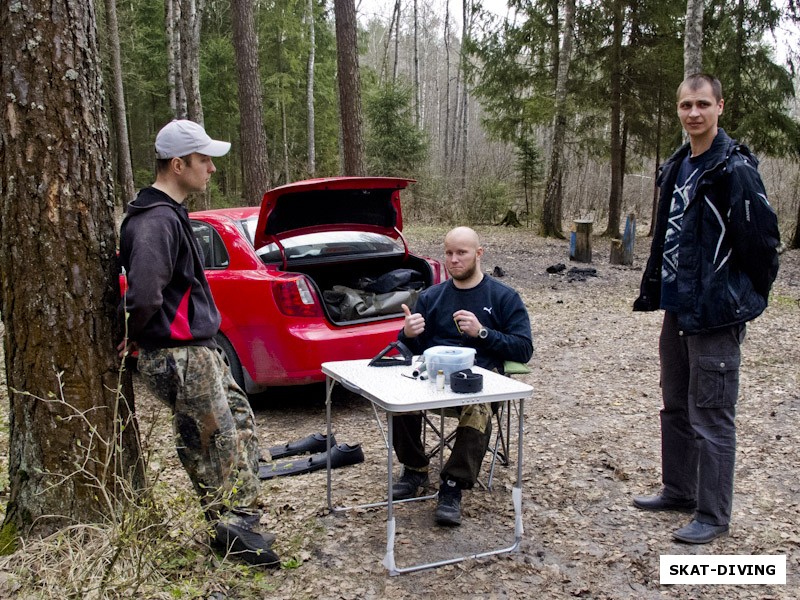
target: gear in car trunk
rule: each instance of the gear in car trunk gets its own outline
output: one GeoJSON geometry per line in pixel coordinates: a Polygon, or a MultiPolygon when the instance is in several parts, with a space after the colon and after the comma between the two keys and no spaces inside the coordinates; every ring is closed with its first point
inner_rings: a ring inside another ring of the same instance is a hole
{"type": "Polygon", "coordinates": [[[413,309],[420,292],[432,284],[433,274],[430,265],[423,259],[412,256],[395,256],[339,263],[296,266],[289,268],[293,272],[303,273],[312,281],[319,297],[323,300],[326,317],[333,323],[338,325],[397,317],[402,314],[402,303],[413,309]]]}

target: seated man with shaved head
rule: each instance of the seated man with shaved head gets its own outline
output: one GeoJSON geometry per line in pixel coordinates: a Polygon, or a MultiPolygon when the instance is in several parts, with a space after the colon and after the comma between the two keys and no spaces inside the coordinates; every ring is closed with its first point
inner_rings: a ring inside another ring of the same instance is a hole
{"type": "MultiPolygon", "coordinates": [[[[503,373],[503,362],[508,360],[525,363],[531,358],[533,350],[531,330],[528,313],[518,293],[503,283],[483,274],[480,265],[483,252],[477,232],[467,227],[459,227],[450,231],[444,239],[445,265],[451,279],[427,289],[420,295],[413,314],[404,304],[405,323],[397,338],[417,354],[437,345],[472,347],[476,349],[476,365],[503,373]]],[[[454,526],[461,524],[461,490],[472,488],[477,480],[482,461],[487,449],[491,432],[491,408],[489,404],[477,404],[462,407],[453,449],[440,474],[441,479],[435,519],[438,524],[454,526]]],[[[422,415],[418,413],[395,415],[393,433],[397,457],[403,465],[403,474],[393,488],[393,499],[400,500],[414,497],[429,484],[428,468],[429,462],[422,440],[422,415]]]]}

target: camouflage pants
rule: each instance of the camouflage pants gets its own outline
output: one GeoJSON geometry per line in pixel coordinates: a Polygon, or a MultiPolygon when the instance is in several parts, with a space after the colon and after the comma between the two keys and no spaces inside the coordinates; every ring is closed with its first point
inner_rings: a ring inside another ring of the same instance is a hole
{"type": "Polygon", "coordinates": [[[177,452],[209,517],[214,519],[227,508],[248,514],[258,513],[257,505],[260,483],[258,476],[258,462],[259,450],[253,414],[246,395],[235,382],[221,352],[212,348],[197,346],[188,346],[140,352],[138,366],[140,372],[156,396],[172,409],[177,452]]]}

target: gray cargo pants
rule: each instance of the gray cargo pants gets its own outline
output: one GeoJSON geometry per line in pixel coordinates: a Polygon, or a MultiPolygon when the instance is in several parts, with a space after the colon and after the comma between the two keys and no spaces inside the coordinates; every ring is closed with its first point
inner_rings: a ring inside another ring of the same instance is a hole
{"type": "Polygon", "coordinates": [[[697,503],[696,520],[713,525],[727,525],[730,521],[732,502],[736,444],[735,409],[738,393],[740,357],[740,347],[745,335],[745,325],[730,326],[707,333],[687,336],[680,334],[675,313],[665,312],[659,344],[661,368],[661,384],[664,407],[661,411],[663,496],[676,499],[695,499],[697,503]]]}

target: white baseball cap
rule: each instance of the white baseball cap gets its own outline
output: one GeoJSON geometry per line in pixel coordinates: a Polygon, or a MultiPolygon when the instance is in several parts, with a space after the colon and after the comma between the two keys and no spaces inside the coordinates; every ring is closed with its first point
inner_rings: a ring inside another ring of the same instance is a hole
{"type": "Polygon", "coordinates": [[[195,152],[209,156],[218,157],[225,155],[230,149],[231,145],[229,142],[214,140],[207,134],[202,126],[192,121],[186,120],[173,120],[162,128],[157,135],[155,142],[156,158],[161,159],[167,159],[186,156],[195,152]]]}

